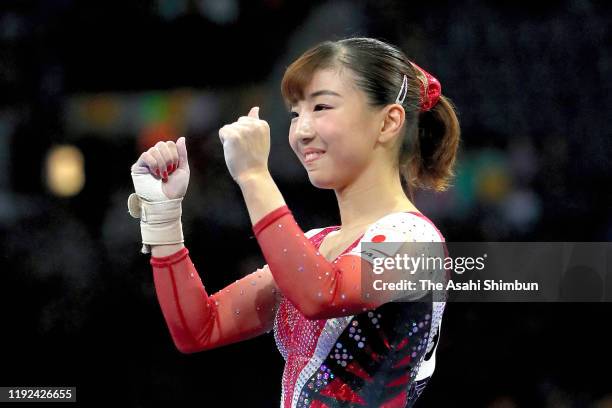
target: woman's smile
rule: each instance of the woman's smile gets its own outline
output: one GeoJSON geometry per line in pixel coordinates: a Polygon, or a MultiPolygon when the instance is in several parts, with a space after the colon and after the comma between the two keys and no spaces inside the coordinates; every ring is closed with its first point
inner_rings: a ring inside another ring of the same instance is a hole
{"type": "Polygon", "coordinates": [[[305,166],[306,165],[310,164],[322,157],[325,152],[324,150],[312,148],[307,148],[302,151],[302,155],[305,166]]]}

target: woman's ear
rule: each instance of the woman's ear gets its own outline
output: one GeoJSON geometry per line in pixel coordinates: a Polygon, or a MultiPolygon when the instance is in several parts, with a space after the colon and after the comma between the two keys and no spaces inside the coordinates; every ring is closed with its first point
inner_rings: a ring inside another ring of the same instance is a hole
{"type": "Polygon", "coordinates": [[[403,107],[398,104],[392,104],[382,109],[382,119],[378,141],[382,143],[386,143],[396,137],[399,133],[403,125],[405,118],[405,112],[403,107]]]}

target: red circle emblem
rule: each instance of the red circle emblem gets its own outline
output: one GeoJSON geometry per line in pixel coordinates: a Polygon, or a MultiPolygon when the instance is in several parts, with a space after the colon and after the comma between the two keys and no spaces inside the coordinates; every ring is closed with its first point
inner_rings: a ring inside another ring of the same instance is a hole
{"type": "Polygon", "coordinates": [[[385,241],[386,238],[385,235],[377,235],[372,238],[372,242],[376,242],[376,243],[385,241]]]}

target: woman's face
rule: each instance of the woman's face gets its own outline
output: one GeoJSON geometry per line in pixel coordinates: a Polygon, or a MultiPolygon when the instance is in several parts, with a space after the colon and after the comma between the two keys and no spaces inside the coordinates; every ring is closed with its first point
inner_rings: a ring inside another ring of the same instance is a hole
{"type": "Polygon", "coordinates": [[[377,111],[368,105],[365,93],[358,89],[349,70],[323,69],[315,72],[311,81],[304,91],[304,100],[299,101],[291,107],[291,123],[289,133],[289,141],[292,148],[307,171],[310,180],[313,185],[320,188],[337,189],[344,187],[352,181],[371,163],[380,125],[377,111]]]}

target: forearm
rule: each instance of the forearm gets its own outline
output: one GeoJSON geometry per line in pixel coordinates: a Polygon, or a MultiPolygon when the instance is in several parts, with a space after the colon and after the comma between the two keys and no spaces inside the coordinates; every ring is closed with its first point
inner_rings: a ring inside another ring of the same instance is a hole
{"type": "Polygon", "coordinates": [[[215,305],[210,305],[209,298],[188,254],[188,250],[184,249],[167,257],[152,257],[150,262],[153,268],[153,275],[157,297],[167,324],[175,344],[181,352],[193,352],[205,345],[209,337],[215,313],[215,305]]]}
{"type": "Polygon", "coordinates": [[[267,214],[276,209],[285,205],[285,201],[281,193],[268,171],[264,172],[251,174],[237,180],[242,192],[252,225],[254,225],[267,214]]]}
{"type": "Polygon", "coordinates": [[[217,347],[251,338],[269,331],[272,327],[277,305],[279,301],[278,292],[269,268],[259,269],[209,296],[198,273],[185,248],[167,257],[151,257],[151,263],[153,270],[156,293],[167,325],[177,348],[185,354],[217,347]]]}
{"type": "Polygon", "coordinates": [[[153,257],[166,257],[170,255],[174,254],[179,251],[185,247],[183,243],[178,244],[162,245],[151,245],[151,253],[153,257]]]}

